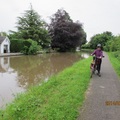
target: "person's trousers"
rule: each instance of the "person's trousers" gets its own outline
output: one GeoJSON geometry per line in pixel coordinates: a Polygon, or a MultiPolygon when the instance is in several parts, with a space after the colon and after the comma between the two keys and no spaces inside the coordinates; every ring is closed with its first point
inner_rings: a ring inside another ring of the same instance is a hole
{"type": "Polygon", "coordinates": [[[98,72],[99,73],[100,73],[101,67],[102,59],[100,59],[96,58],[96,68],[98,72]]]}

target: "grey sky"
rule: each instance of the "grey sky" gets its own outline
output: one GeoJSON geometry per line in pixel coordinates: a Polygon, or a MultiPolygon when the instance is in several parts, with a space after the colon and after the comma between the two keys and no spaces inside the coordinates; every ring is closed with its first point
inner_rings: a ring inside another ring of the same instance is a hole
{"type": "Polygon", "coordinates": [[[87,38],[88,40],[94,35],[98,33],[101,33],[105,31],[111,31],[114,35],[118,35],[120,32],[119,28],[120,26],[120,9],[119,4],[120,6],[120,0],[0,0],[0,31],[4,31],[7,32],[10,30],[15,30],[16,23],[17,21],[17,17],[23,15],[21,14],[25,12],[23,11],[29,9],[30,3],[32,3],[34,10],[44,19],[48,21],[48,16],[50,16],[56,12],[59,8],[62,8],[66,10],[74,21],[80,20],[79,21],[84,24],[83,25],[88,37],[87,38]]]}

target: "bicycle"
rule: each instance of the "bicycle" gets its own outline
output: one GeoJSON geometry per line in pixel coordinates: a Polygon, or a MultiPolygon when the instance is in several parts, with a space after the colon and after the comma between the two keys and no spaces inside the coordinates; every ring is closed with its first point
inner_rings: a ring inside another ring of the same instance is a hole
{"type": "Polygon", "coordinates": [[[90,74],[91,79],[94,73],[95,75],[95,71],[98,70],[98,74],[96,74],[100,77],[101,76],[99,72],[100,72],[100,69],[101,59],[105,57],[106,56],[99,57],[93,56],[93,60],[90,66],[91,70],[91,76],[90,74]]]}

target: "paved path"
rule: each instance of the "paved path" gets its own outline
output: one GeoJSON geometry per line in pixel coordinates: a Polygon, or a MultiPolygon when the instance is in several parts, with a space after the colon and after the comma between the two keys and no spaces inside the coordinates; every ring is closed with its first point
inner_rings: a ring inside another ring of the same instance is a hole
{"type": "Polygon", "coordinates": [[[0,57],[11,56],[23,55],[23,53],[2,53],[4,54],[0,54],[0,57]]]}
{"type": "Polygon", "coordinates": [[[103,58],[102,66],[101,71],[101,77],[96,76],[98,75],[93,75],[93,79],[92,77],[91,82],[88,90],[86,94],[86,99],[84,104],[81,110],[80,111],[80,115],[77,120],[120,120],[120,80],[116,74],[108,58],[108,55],[105,53],[104,52],[105,58],[103,58]],[[111,105],[105,105],[110,103],[106,101],[108,101],[110,101],[115,102],[111,105]],[[117,103],[114,101],[118,101],[117,105],[112,105],[114,104],[117,103]]]}

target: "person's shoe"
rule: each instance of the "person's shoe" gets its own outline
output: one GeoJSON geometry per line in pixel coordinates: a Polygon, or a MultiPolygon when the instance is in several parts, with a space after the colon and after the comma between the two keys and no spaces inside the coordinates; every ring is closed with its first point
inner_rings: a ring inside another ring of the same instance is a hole
{"type": "Polygon", "coordinates": [[[101,74],[99,73],[96,74],[100,77],[101,77],[101,74]]]}

